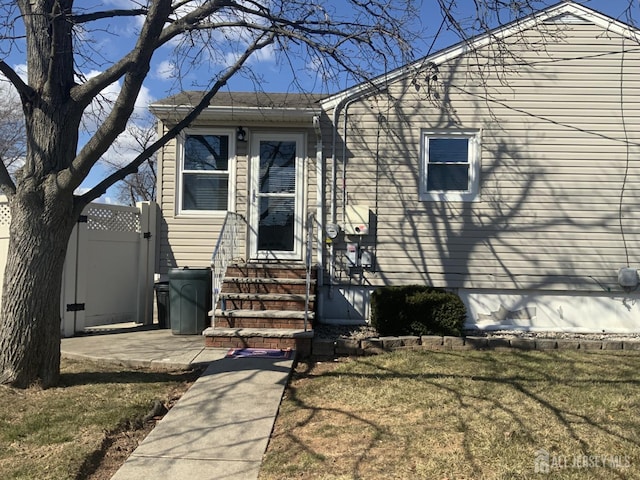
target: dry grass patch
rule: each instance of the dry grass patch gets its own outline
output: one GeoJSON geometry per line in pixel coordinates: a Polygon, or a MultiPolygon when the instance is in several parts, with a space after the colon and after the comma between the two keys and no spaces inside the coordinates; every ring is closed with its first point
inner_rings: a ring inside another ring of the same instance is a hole
{"type": "Polygon", "coordinates": [[[360,357],[337,363],[323,363],[309,369],[299,368],[286,392],[260,476],[262,480],[287,478],[336,479],[418,478],[441,479],[525,479],[543,477],[533,469],[534,463],[541,450],[548,452],[548,465],[553,478],[565,479],[636,478],[640,475],[640,421],[637,414],[640,403],[640,354],[633,352],[444,352],[405,351],[373,357],[360,357]]]}
{"type": "Polygon", "coordinates": [[[108,454],[109,446],[116,442],[116,448],[124,449],[124,458],[118,458],[112,468],[117,467],[142,436],[135,432],[147,433],[153,426],[153,422],[142,422],[157,400],[169,407],[197,377],[197,372],[160,372],[75,361],[62,361],[60,387],[43,390],[34,388],[22,390],[0,386],[0,479],[49,479],[53,480],[108,479],[114,471],[105,471],[102,461],[108,454]]]}

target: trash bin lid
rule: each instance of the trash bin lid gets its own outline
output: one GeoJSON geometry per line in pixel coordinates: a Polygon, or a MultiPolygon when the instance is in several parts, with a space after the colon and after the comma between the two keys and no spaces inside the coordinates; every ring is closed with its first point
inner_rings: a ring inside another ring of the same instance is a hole
{"type": "Polygon", "coordinates": [[[169,280],[178,279],[199,279],[203,278],[205,279],[210,276],[211,272],[210,268],[206,267],[196,268],[185,267],[183,268],[174,268],[169,270],[169,280]]]}

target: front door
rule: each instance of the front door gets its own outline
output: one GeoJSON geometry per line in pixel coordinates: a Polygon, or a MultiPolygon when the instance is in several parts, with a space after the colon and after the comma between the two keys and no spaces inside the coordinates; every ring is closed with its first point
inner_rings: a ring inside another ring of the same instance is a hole
{"type": "Polygon", "coordinates": [[[277,134],[257,133],[252,136],[251,153],[251,212],[250,216],[251,228],[251,257],[255,259],[284,260],[301,260],[303,221],[303,204],[304,134],[277,134]]]}

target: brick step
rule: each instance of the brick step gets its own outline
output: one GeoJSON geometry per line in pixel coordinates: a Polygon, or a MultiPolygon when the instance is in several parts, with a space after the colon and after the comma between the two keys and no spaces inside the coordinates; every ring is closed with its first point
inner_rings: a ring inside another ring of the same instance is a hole
{"type": "MultiPolygon", "coordinates": [[[[216,318],[222,317],[247,318],[292,319],[305,319],[304,311],[292,311],[288,310],[284,311],[278,310],[224,310],[216,309],[215,314],[216,318]]],[[[308,319],[312,320],[315,316],[314,312],[308,312],[308,319]]],[[[209,312],[209,316],[211,316],[213,312],[209,312]]]]}
{"type": "MultiPolygon", "coordinates": [[[[305,267],[298,264],[270,264],[251,264],[229,265],[226,271],[226,276],[262,278],[278,278],[301,279],[306,279],[306,271],[305,267]]],[[[311,273],[312,279],[315,275],[315,268],[311,273]]]]}
{"type": "MultiPolygon", "coordinates": [[[[272,294],[250,293],[229,293],[224,291],[220,293],[220,298],[224,298],[228,300],[253,300],[276,301],[300,301],[304,302],[306,299],[306,295],[302,294],[272,294]]],[[[315,300],[315,295],[309,295],[310,300],[315,300]]]]}
{"type": "MultiPolygon", "coordinates": [[[[217,316],[215,319],[215,324],[216,328],[251,329],[263,328],[264,329],[304,329],[304,319],[276,318],[254,317],[233,317],[217,316]]],[[[307,325],[311,328],[311,320],[308,320],[307,325]]]]}
{"type": "Polygon", "coordinates": [[[205,338],[205,347],[216,348],[254,348],[283,349],[290,348],[296,350],[297,356],[308,357],[311,353],[311,344],[313,337],[313,330],[293,329],[279,329],[227,328],[211,327],[204,330],[203,335],[205,338]]]}
{"type": "MultiPolygon", "coordinates": [[[[304,310],[306,302],[306,295],[298,294],[272,294],[250,293],[225,293],[224,291],[219,295],[220,305],[224,305],[224,310],[304,310]]],[[[309,295],[309,310],[314,310],[315,295],[309,295]]]]}
{"type": "MultiPolygon", "coordinates": [[[[225,310],[215,309],[215,323],[216,327],[235,328],[288,329],[304,329],[305,325],[305,319],[304,311],[278,310],[225,310]]],[[[307,319],[307,327],[311,326],[315,316],[313,312],[309,312],[307,319]]]]}
{"type": "MultiPolygon", "coordinates": [[[[225,293],[253,293],[276,294],[306,294],[306,279],[300,279],[262,278],[248,277],[226,277],[221,291],[225,293]]],[[[311,285],[311,290],[315,291],[315,280],[311,285]]]]}

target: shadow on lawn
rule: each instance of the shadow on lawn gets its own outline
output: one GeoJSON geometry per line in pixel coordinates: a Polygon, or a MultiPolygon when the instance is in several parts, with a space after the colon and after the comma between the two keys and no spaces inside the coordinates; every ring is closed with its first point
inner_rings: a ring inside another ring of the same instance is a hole
{"type": "Polygon", "coordinates": [[[144,384],[174,382],[194,382],[201,374],[203,369],[197,369],[171,372],[142,370],[138,371],[124,368],[123,366],[122,370],[106,371],[95,371],[65,372],[61,373],[59,385],[60,388],[86,385],[107,384],[120,384],[139,383],[144,384]]]}
{"type": "MultiPolygon", "coordinates": [[[[389,382],[416,381],[427,390],[431,387],[457,408],[445,414],[457,416],[455,431],[463,434],[462,443],[466,460],[473,470],[473,478],[484,476],[483,461],[473,450],[473,443],[477,441],[478,429],[477,416],[487,412],[507,418],[512,432],[516,432],[530,456],[532,475],[534,456],[539,449],[550,448],[543,443],[551,437],[551,451],[572,448],[571,454],[583,456],[626,455],[624,451],[608,451],[601,448],[634,449],[631,456],[636,464],[640,461],[638,433],[640,426],[636,413],[640,402],[635,395],[619,398],[619,391],[639,393],[640,375],[637,368],[640,356],[631,354],[536,352],[446,352],[416,353],[414,363],[405,368],[381,357],[358,357],[344,365],[320,371],[312,365],[296,374],[298,380],[331,379],[353,385],[353,396],[362,395],[355,385],[366,379],[382,384],[389,382]],[[589,391],[588,400],[571,398],[571,391],[577,396],[589,391]],[[504,397],[490,395],[493,390],[510,393],[504,397]],[[543,427],[553,425],[553,434],[549,438],[543,427]],[[567,389],[569,396],[564,397],[554,390],[567,389]],[[614,392],[610,398],[601,398],[606,392],[614,392]],[[564,443],[554,443],[559,437],[564,443]],[[357,367],[349,367],[348,363],[354,363],[357,367]],[[615,409],[607,412],[607,406],[615,409]]],[[[372,435],[362,435],[360,447],[351,465],[353,478],[361,478],[364,464],[376,454],[381,439],[393,438],[383,421],[364,415],[355,408],[329,408],[305,401],[295,385],[288,389],[289,399],[306,415],[296,423],[296,427],[303,428],[328,413],[347,421],[352,420],[365,429],[371,429],[372,435]]],[[[601,466],[589,473],[620,479],[635,478],[635,468],[617,468],[613,465],[601,466]]],[[[317,460],[325,457],[299,438],[294,430],[285,432],[290,441],[317,460]]]]}

